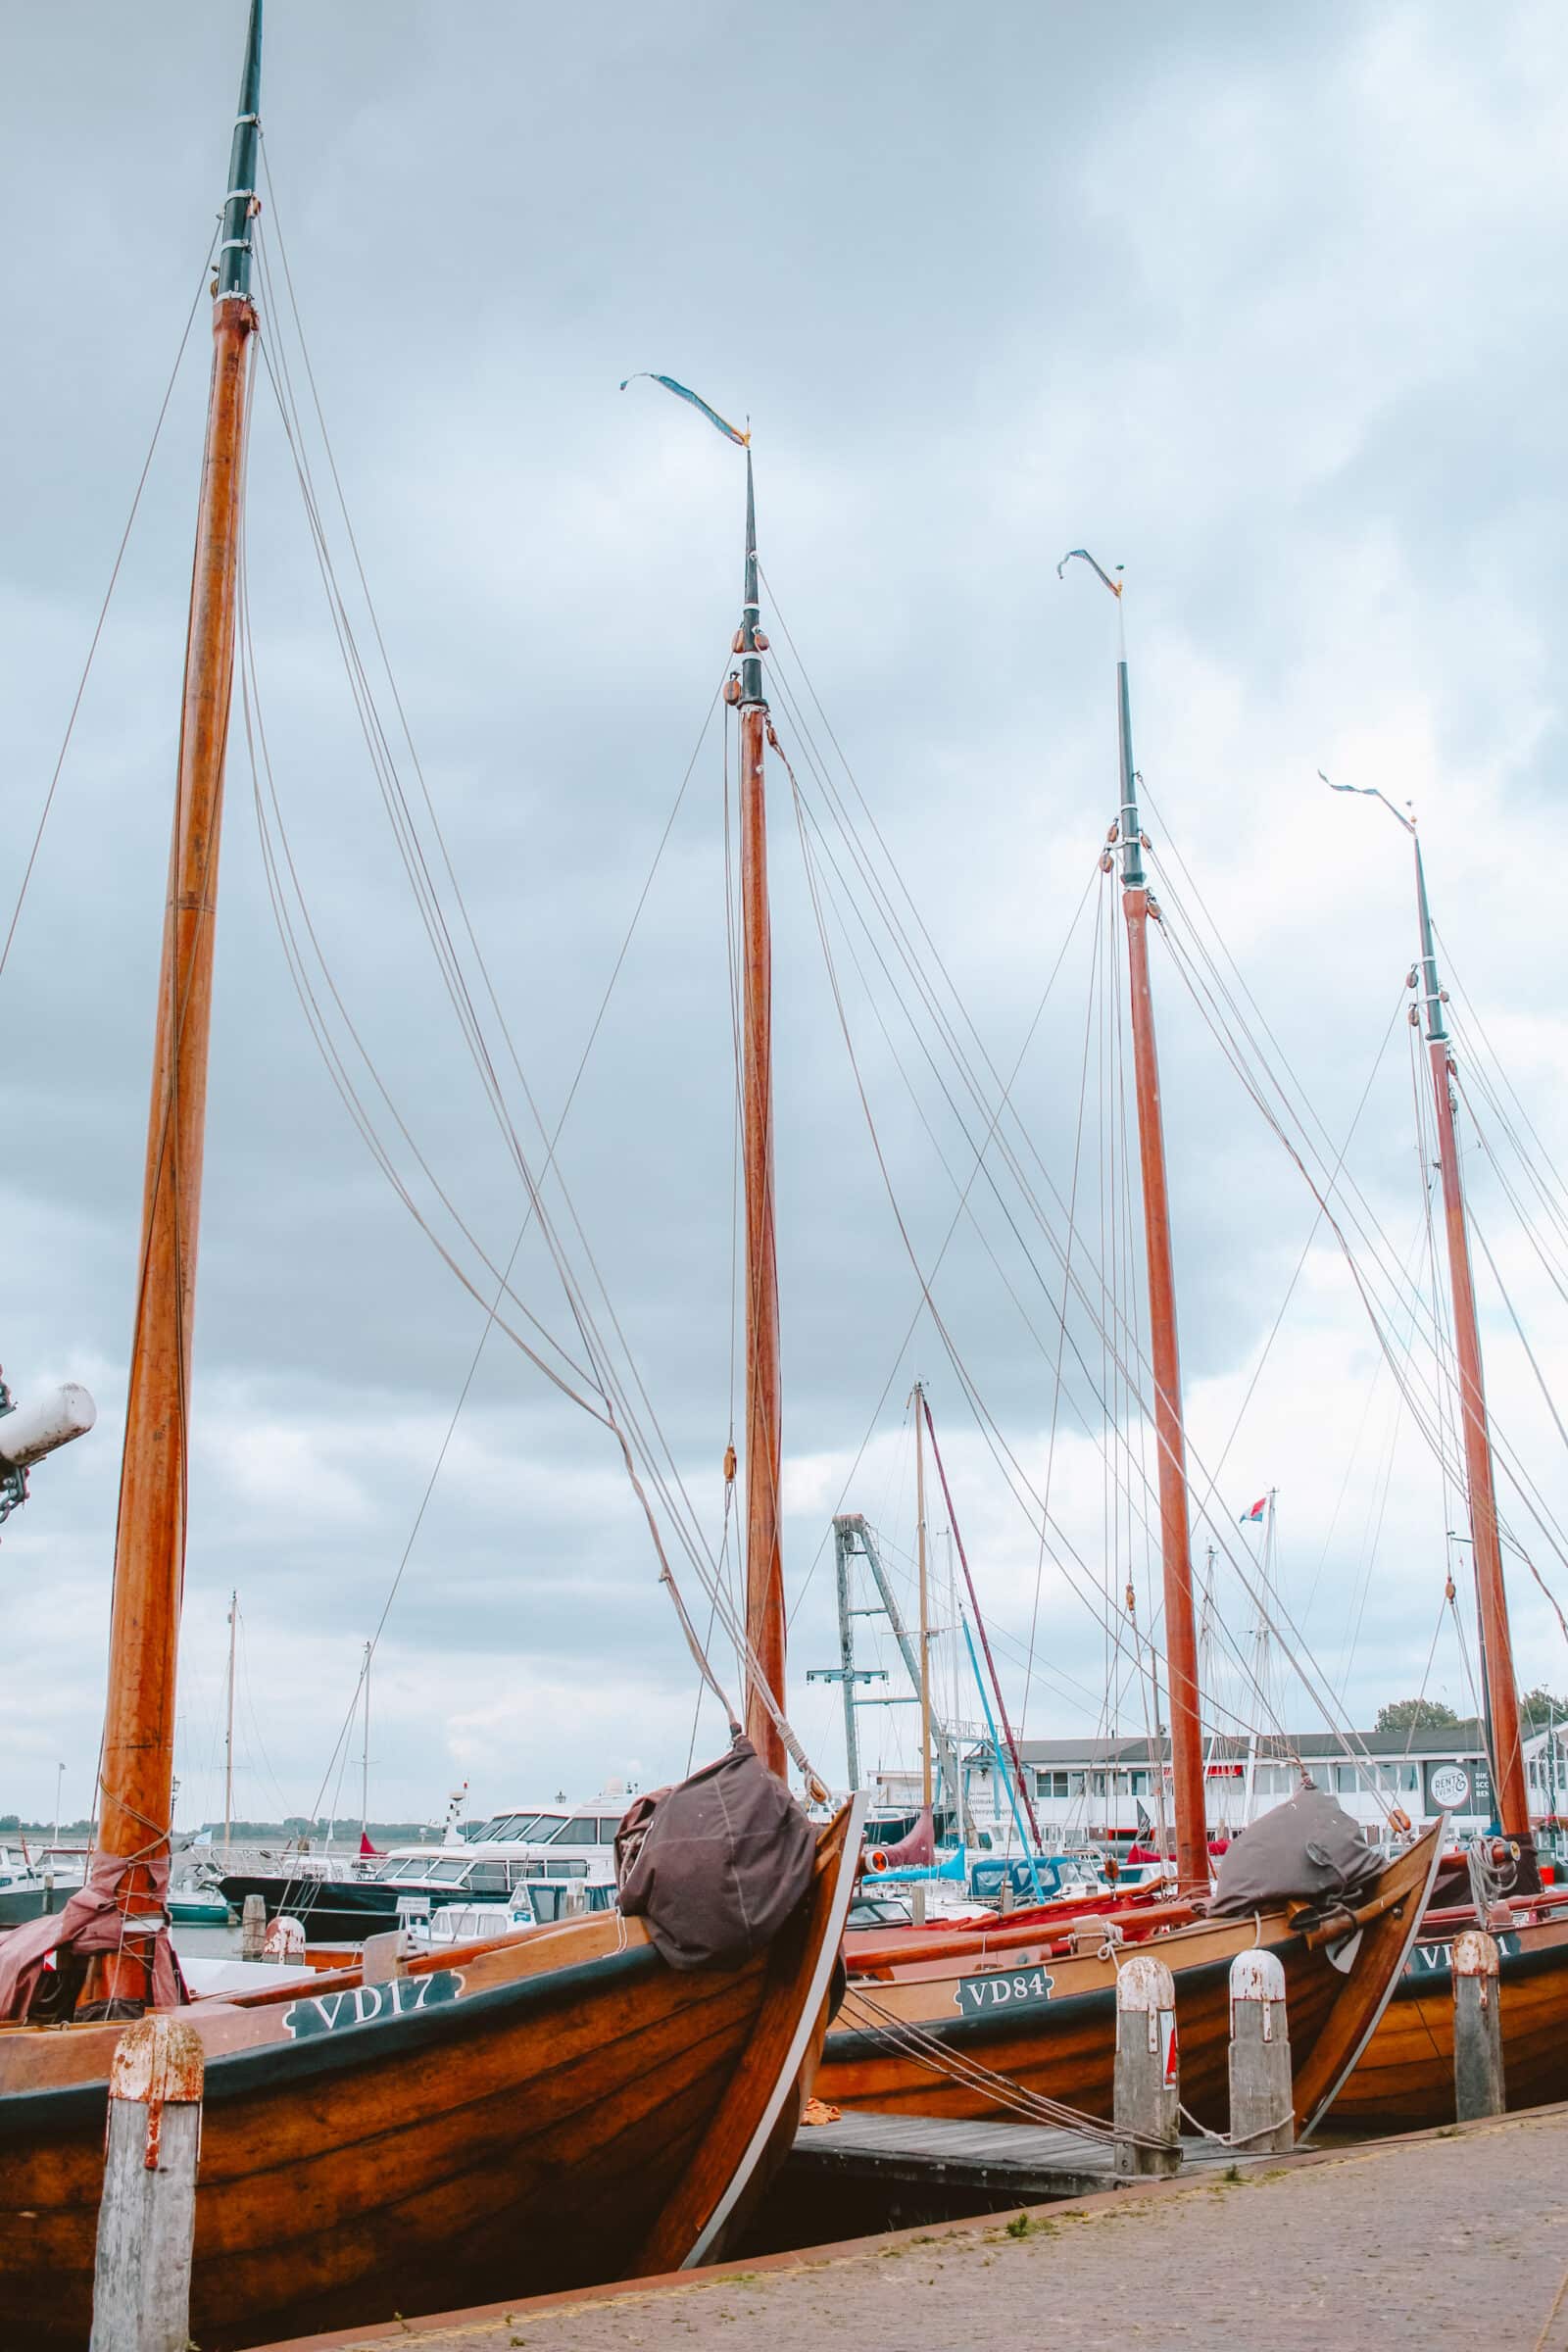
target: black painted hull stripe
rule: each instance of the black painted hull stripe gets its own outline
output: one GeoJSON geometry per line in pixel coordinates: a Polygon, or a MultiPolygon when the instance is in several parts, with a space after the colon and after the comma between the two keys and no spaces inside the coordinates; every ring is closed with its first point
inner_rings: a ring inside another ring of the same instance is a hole
{"type": "MultiPolygon", "coordinates": [[[[489,1988],[446,2003],[318,2034],[297,2042],[284,2037],[245,2051],[210,2055],[206,2066],[204,2105],[268,2094],[287,2095],[309,2083],[385,2064],[532,2018],[544,2018],[561,2007],[587,1999],[611,1999],[656,1975],[675,1975],[650,1946],[643,1946],[489,1988]]],[[[101,2136],[106,2117],[107,2082],[101,2081],[59,2088],[0,2094],[0,2145],[50,2138],[87,2131],[101,2136]]],[[[302,1987],[301,2001],[314,1997],[302,1987]]]]}

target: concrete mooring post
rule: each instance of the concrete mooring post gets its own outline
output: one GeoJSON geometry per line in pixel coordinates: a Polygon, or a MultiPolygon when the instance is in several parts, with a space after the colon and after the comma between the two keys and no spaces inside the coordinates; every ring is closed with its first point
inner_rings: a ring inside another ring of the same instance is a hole
{"type": "Polygon", "coordinates": [[[1172,1975],[1167,1965],[1152,1955],[1141,1952],[1124,1963],[1117,1974],[1113,2117],[1116,2131],[1115,2167],[1118,2176],[1170,2175],[1180,2167],[1178,2050],[1172,1975]]]}
{"type": "Polygon", "coordinates": [[[267,1923],[264,1897],[257,1891],[244,1896],[242,1908],[241,1942],[241,1956],[244,1961],[259,1961],[263,1956],[267,1923]]]}
{"type": "Polygon", "coordinates": [[[1245,2152],[1287,2150],[1294,2145],[1293,2067],[1288,2032],[1285,1973],[1277,1953],[1255,1947],[1236,1955],[1230,1970],[1229,2135],[1232,2145],[1245,2152]]]}
{"type": "Polygon", "coordinates": [[[1494,1936],[1482,1930],[1469,1930],[1455,1936],[1452,1947],[1451,1974],[1454,2004],[1454,2082],[1457,2119],[1462,2122],[1503,2113],[1505,2104],[1500,2024],[1499,1948],[1494,1936]]]}
{"type": "Polygon", "coordinates": [[[203,2043],[193,2028],[167,2014],[153,2013],[130,2025],[117,2044],[110,2066],[108,2129],[103,2191],[98,2222],[90,2352],[184,2352],[189,2342],[190,2278],[204,2075],[203,2043]]]}

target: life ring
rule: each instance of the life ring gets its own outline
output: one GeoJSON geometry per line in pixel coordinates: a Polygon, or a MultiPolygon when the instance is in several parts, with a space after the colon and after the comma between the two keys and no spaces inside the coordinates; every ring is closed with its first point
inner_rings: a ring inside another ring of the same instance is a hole
{"type": "Polygon", "coordinates": [[[885,1848],[877,1847],[869,1850],[866,1856],[866,1871],[873,1875],[883,1873],[891,1867],[889,1856],[885,1848]]]}

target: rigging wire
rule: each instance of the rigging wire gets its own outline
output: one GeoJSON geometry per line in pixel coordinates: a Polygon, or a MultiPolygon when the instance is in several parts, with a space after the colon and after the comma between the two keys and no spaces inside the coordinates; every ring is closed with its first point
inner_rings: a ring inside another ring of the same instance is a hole
{"type": "MultiPolygon", "coordinates": [[[[297,406],[291,400],[285,365],[273,369],[269,354],[269,370],[295,464],[340,646],[386,809],[437,964],[484,1091],[525,1189],[592,1369],[592,1382],[604,1404],[602,1413],[577,1395],[577,1400],[612,1431],[661,1563],[661,1581],[665,1584],[699,1669],[710,1673],[675,1584],[651,1501],[637,1467],[638,1459],[671,1527],[707,1591],[719,1593],[720,1622],[736,1616],[725,1599],[703,1527],[692,1504],[559,1166],[554,1167],[555,1182],[631,1382],[620,1374],[598,1326],[583,1284],[566,1255],[564,1243],[542,1201],[539,1184],[512,1122],[495,1062],[485,1043],[483,1029],[409,808],[357,648],[342,594],[336,582],[300,431],[297,406]]],[[[775,1716],[785,1743],[808,1781],[815,1780],[761,1674],[741,1622],[728,1625],[746,1659],[748,1677],[767,1712],[775,1716]]],[[[496,1005],[496,1016],[535,1124],[546,1133],[504,1018],[496,1005]]],[[[488,976],[448,860],[448,869],[460,914],[490,996],[488,976]]],[[[446,1248],[437,1242],[443,1257],[466,1288],[485,1300],[446,1248]]],[[[341,1017],[352,1030],[335,988],[330,990],[341,1017]]],[[[406,1186],[394,1178],[395,1187],[412,1206],[406,1186]]],[[[289,881],[298,894],[298,875],[290,863],[289,881]]],[[[557,1386],[569,1393],[567,1384],[551,1368],[557,1386]]],[[[319,941],[312,934],[312,946],[320,961],[319,941]]],[[[505,1323],[510,1336],[526,1346],[505,1323]]],[[[526,1349],[542,1365],[536,1350],[526,1349]]]]}
{"type": "Polygon", "coordinates": [[[4,972],[54,802],[117,583],[197,312],[211,270],[219,232],[214,229],[137,480],[68,717],[66,727],[31,841],[17,897],[0,954],[0,975],[4,972]]]}

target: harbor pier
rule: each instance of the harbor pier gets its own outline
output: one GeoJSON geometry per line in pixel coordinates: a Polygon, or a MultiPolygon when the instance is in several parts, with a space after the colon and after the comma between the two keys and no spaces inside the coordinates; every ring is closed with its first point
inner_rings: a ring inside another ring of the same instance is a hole
{"type": "Polygon", "coordinates": [[[1320,2352],[1323,2346],[1429,2347],[1433,2342],[1568,2352],[1568,2105],[1386,2140],[1273,2156],[1250,2165],[1201,2165],[1168,2180],[1138,2180],[1063,2202],[763,2257],[650,2280],[295,2340],[270,2352],[630,2352],[790,2345],[794,2352],[823,2352],[852,2341],[889,2352],[1007,2352],[1043,2336],[1082,2344],[1123,2340],[1162,2352],[1320,2352]]]}

